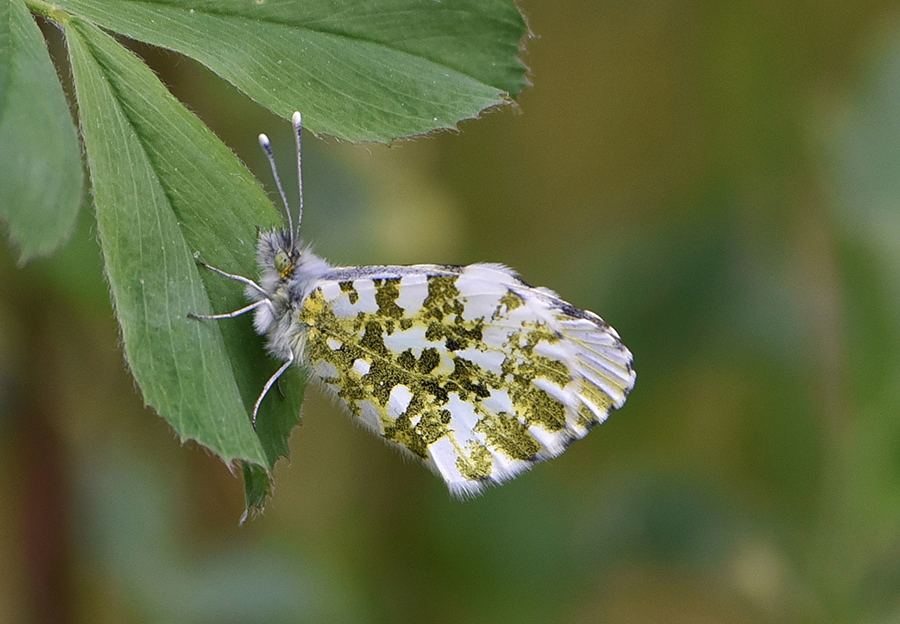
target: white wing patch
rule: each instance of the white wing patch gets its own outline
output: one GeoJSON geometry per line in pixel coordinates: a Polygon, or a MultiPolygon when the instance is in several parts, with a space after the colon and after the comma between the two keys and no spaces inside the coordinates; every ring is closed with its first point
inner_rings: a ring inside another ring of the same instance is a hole
{"type": "Polygon", "coordinates": [[[571,441],[585,436],[592,426],[604,420],[611,409],[621,407],[635,380],[631,355],[614,330],[597,315],[571,306],[546,289],[531,288],[503,266],[482,264],[459,268],[424,265],[408,267],[374,267],[331,269],[312,285],[296,316],[306,331],[298,350],[319,380],[329,387],[367,428],[420,459],[444,479],[455,496],[475,495],[487,484],[505,482],[537,462],[560,455],[571,441]]]}

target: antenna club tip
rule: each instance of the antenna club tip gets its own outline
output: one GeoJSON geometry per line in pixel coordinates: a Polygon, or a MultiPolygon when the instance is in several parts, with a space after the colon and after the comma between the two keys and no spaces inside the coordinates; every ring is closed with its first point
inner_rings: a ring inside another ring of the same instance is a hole
{"type": "Polygon", "coordinates": [[[295,127],[298,128],[302,126],[302,116],[299,111],[295,111],[292,116],[292,122],[295,127]]]}
{"type": "Polygon", "coordinates": [[[258,141],[261,147],[266,148],[270,147],[270,141],[267,135],[263,133],[261,133],[258,137],[258,141]]]}

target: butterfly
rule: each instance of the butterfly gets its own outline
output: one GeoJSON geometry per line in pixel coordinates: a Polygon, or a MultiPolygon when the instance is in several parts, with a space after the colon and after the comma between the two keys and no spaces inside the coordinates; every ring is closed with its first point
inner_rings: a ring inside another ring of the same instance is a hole
{"type": "Polygon", "coordinates": [[[292,118],[297,148],[300,197],[296,227],[278,174],[269,139],[263,133],[258,140],[269,161],[286,214],[286,228],[260,232],[257,253],[259,282],[201,263],[205,268],[244,284],[249,304],[228,314],[188,315],[196,319],[223,320],[254,311],[254,329],[267,340],[267,350],[283,363],[264,385],[250,416],[255,428],[258,408],[277,379],[294,363],[302,365],[359,423],[405,453],[417,458],[443,479],[454,497],[477,496],[488,485],[508,481],[537,463],[557,456],[624,403],[636,380],[632,356],[614,329],[595,313],[575,307],[548,289],[531,287],[508,268],[498,264],[335,267],[299,244],[302,215],[302,118],[298,111],[292,118]]]}

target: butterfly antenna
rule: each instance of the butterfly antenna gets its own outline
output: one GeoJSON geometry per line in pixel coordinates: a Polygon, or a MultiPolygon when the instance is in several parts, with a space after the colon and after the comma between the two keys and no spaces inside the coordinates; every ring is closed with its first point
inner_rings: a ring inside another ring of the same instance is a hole
{"type": "Polygon", "coordinates": [[[292,121],[294,128],[296,141],[297,157],[298,192],[299,196],[298,213],[296,229],[296,237],[298,240],[301,226],[303,209],[302,168],[302,117],[300,112],[293,112],[292,121]]]}
{"type": "Polygon", "coordinates": [[[292,246],[294,242],[294,231],[292,214],[278,173],[276,164],[269,138],[264,134],[259,134],[259,143],[267,158],[279,193],[281,197],[288,223],[288,228],[290,233],[292,246]]]}

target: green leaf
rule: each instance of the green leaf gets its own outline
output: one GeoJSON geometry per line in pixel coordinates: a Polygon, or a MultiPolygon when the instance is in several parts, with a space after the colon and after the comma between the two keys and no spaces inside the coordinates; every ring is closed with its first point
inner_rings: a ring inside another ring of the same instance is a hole
{"type": "Polygon", "coordinates": [[[4,107],[3,100],[5,100],[7,92],[7,84],[13,69],[13,51],[11,29],[12,29],[11,18],[11,3],[18,0],[2,0],[0,3],[0,112],[4,107]]]}
{"type": "Polygon", "coordinates": [[[65,25],[93,190],[100,241],[129,365],[148,403],[171,424],[182,438],[194,439],[229,461],[236,459],[271,468],[279,454],[286,454],[288,432],[298,422],[300,395],[297,370],[288,375],[284,400],[273,392],[263,404],[256,433],[247,416],[266,379],[278,366],[266,356],[247,316],[221,322],[192,320],[186,314],[233,310],[244,305],[241,285],[196,266],[195,251],[211,264],[238,274],[255,275],[256,225],[278,225],[279,216],[261,188],[230,151],[200,121],[188,112],[138,59],[94,25],[72,18],[65,25]]]}
{"type": "Polygon", "coordinates": [[[353,141],[370,140],[385,142],[439,128],[454,128],[460,120],[477,116],[483,109],[505,103],[525,86],[524,68],[515,56],[527,29],[516,7],[507,0],[371,0],[367,2],[348,0],[290,0],[279,2],[249,2],[245,0],[165,1],[60,0],[57,5],[107,29],[193,57],[258,102],[286,119],[295,110],[302,111],[307,128],[353,141]]]}
{"type": "Polygon", "coordinates": [[[83,193],[83,175],[80,150],[75,130],[63,92],[40,31],[21,0],[0,0],[0,147],[0,216],[8,225],[10,236],[19,249],[20,262],[52,252],[68,238],[74,226],[83,193]]]}
{"type": "Polygon", "coordinates": [[[270,488],[270,481],[269,474],[263,469],[256,465],[244,462],[242,470],[245,488],[245,512],[241,519],[242,524],[247,520],[263,510],[270,488]]]}

